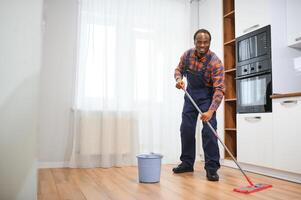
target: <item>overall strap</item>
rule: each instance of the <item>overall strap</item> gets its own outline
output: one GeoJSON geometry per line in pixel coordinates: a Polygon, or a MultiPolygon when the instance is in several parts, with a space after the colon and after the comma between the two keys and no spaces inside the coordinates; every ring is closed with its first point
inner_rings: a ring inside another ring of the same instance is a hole
{"type": "Polygon", "coordinates": [[[191,73],[197,75],[201,75],[202,77],[202,74],[206,69],[210,62],[212,58],[212,54],[206,55],[206,60],[203,64],[203,66],[201,70],[199,71],[195,71],[189,68],[190,64],[189,62],[189,58],[194,54],[194,50],[192,48],[187,54],[184,60],[184,76],[188,74],[186,73],[191,73]]]}
{"type": "Polygon", "coordinates": [[[206,62],[203,63],[203,65],[204,67],[208,65],[210,63],[212,56],[210,53],[207,57],[206,62]]]}
{"type": "Polygon", "coordinates": [[[190,71],[189,69],[190,63],[190,59],[194,53],[195,50],[194,49],[190,49],[186,55],[184,59],[184,68],[183,75],[186,76],[188,75],[186,74],[190,71]]]}

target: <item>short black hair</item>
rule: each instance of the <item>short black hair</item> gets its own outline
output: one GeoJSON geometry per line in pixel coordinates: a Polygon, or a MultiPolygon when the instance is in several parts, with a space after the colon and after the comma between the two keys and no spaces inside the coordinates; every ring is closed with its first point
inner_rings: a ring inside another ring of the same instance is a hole
{"type": "Polygon", "coordinates": [[[196,37],[198,33],[205,33],[209,35],[209,39],[211,42],[211,35],[209,31],[205,29],[200,29],[196,31],[193,38],[195,42],[196,37]]]}

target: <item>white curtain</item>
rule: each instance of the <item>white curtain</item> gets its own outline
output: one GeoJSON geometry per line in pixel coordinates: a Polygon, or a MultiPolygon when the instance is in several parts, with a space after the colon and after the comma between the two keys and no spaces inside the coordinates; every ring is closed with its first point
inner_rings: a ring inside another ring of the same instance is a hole
{"type": "Polygon", "coordinates": [[[181,54],[192,45],[190,6],[189,0],[81,0],[79,10],[79,32],[78,61],[73,128],[74,139],[70,167],[103,167],[131,165],[136,163],[136,154],[152,152],[163,154],[163,163],[178,163],[181,148],[179,127],[181,122],[181,112],[183,104],[183,93],[175,88],[175,82],[173,78],[174,69],[177,65],[181,54]]]}

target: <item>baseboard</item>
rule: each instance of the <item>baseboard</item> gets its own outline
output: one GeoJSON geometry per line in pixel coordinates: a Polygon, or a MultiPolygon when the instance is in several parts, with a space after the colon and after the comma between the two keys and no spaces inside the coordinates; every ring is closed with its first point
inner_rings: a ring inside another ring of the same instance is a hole
{"type": "MultiPolygon", "coordinates": [[[[244,171],[246,171],[263,175],[281,179],[297,183],[301,183],[301,174],[298,174],[279,170],[263,167],[242,163],[240,163],[240,164],[244,171]]],[[[65,161],[66,162],[40,162],[38,163],[38,167],[39,169],[46,168],[62,168],[69,167],[69,163],[65,161]]],[[[239,169],[236,165],[232,160],[222,159],[221,161],[221,165],[228,167],[239,169]]],[[[202,161],[204,159],[200,158],[201,162],[202,161]]]]}
{"type": "Polygon", "coordinates": [[[64,168],[69,166],[68,162],[67,161],[63,162],[65,161],[59,162],[40,162],[42,161],[38,162],[38,167],[39,169],[46,168],[64,168]]]}
{"type": "MultiPolygon", "coordinates": [[[[299,174],[283,171],[269,168],[256,166],[254,165],[242,163],[239,163],[245,172],[246,171],[251,172],[263,175],[281,179],[297,183],[301,183],[301,174],[299,174]]],[[[234,162],[235,161],[224,159],[222,160],[221,161],[221,165],[229,167],[238,169],[238,168],[234,162]]]]}

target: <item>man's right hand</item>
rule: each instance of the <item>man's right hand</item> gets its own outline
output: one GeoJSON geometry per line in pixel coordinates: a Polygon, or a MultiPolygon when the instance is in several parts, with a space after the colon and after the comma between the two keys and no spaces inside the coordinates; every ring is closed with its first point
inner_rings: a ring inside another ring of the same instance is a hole
{"type": "Polygon", "coordinates": [[[185,88],[185,84],[183,80],[179,78],[176,83],[176,88],[180,89],[184,89],[185,88]]]}

